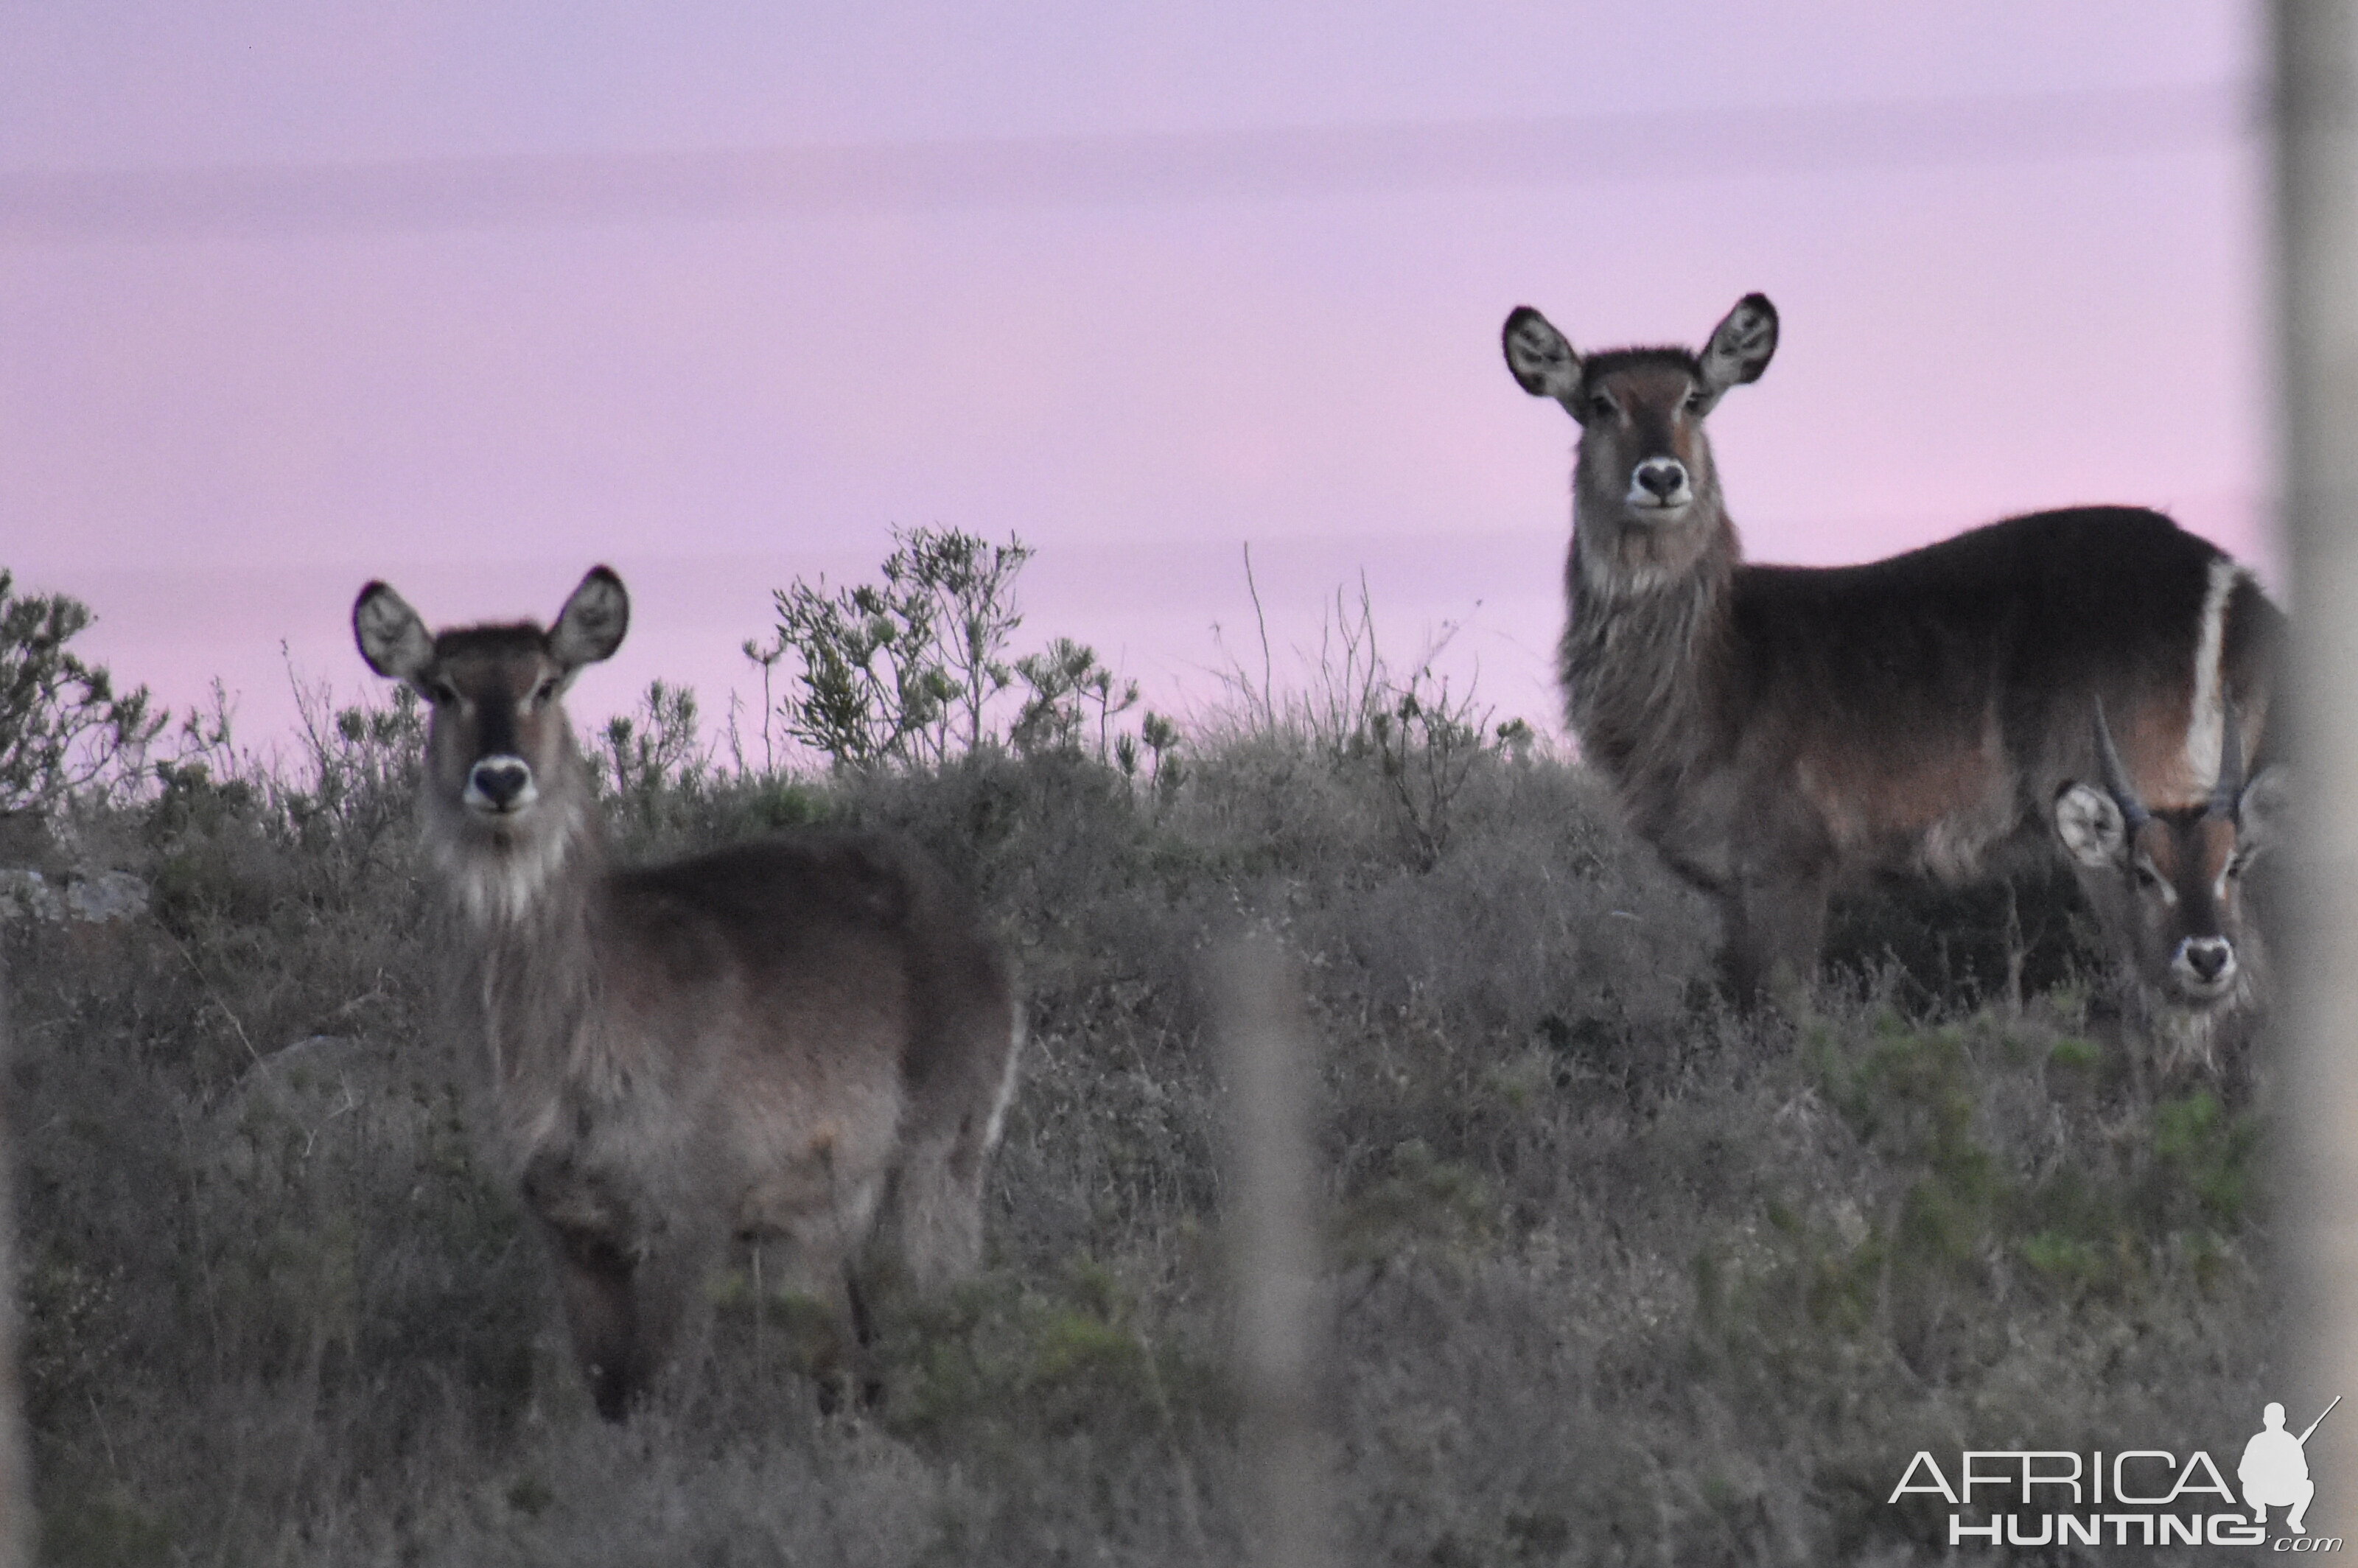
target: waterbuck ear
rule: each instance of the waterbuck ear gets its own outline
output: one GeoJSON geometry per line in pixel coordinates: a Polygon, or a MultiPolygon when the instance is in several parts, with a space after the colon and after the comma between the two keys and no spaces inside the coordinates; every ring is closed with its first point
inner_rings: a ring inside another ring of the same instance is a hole
{"type": "Polygon", "coordinates": [[[1756,293],[1746,296],[1714,330],[1700,358],[1704,384],[1714,396],[1734,385],[1753,383],[1766,371],[1777,346],[1779,324],[1776,310],[1765,295],[1756,293]]]}
{"type": "Polygon", "coordinates": [[[2056,801],[2054,811],[2056,832],[2069,853],[2082,864],[2093,870],[2119,865],[2126,837],[2123,812],[2107,793],[2076,782],[2064,789],[2056,801]]]}
{"type": "Polygon", "coordinates": [[[619,577],[604,565],[592,568],[568,599],[549,633],[549,654],[568,670],[609,658],[622,643],[629,622],[629,598],[619,577]]]}
{"type": "Polygon", "coordinates": [[[2278,840],[2288,816],[2291,781],[2287,768],[2279,763],[2264,769],[2246,785],[2238,801],[2236,815],[2238,851],[2248,859],[2270,850],[2278,840]]]}
{"type": "Polygon", "coordinates": [[[1514,309],[1506,320],[1502,335],[1505,356],[1517,383],[1531,395],[1553,397],[1570,407],[1581,378],[1580,360],[1569,342],[1538,310],[1524,305],[1514,309]]]}
{"type": "Polygon", "coordinates": [[[356,643],[365,661],[380,676],[404,680],[415,678],[433,662],[433,637],[416,612],[385,583],[373,580],[362,591],[353,606],[352,620],[356,643]]]}

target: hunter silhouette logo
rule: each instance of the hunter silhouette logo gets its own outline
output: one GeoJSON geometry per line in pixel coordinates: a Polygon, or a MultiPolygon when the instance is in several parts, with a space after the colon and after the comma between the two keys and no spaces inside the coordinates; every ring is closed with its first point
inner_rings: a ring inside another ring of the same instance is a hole
{"type": "Polygon", "coordinates": [[[2265,1524],[2267,1508],[2281,1506],[2289,1509],[2281,1522],[2293,1534],[2307,1534],[2303,1519],[2316,1488],[2309,1474],[2305,1444],[2341,1400],[2339,1394],[2297,1438],[2284,1430],[2285,1410],[2280,1403],[2269,1402],[2263,1411],[2264,1428],[2247,1442],[2237,1472],[2246,1506],[2252,1509],[2254,1523],[2265,1524]]]}

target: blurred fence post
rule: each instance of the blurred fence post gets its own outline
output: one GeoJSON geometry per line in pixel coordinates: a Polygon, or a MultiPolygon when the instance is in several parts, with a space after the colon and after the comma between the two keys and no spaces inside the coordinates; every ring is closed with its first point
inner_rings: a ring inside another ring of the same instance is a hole
{"type": "Polygon", "coordinates": [[[1298,997],[1285,962],[1273,947],[1258,944],[1232,950],[1216,966],[1214,1006],[1231,1099],[1231,1156],[1226,1219],[1236,1292],[1233,1373],[1241,1400],[1247,1485],[1253,1489],[1245,1513],[1248,1562],[1268,1568],[1309,1568],[1332,1562],[1328,1485],[1319,1427],[1317,1383],[1325,1328],[1314,1204],[1316,1186],[1308,1111],[1317,1079],[1303,1044],[1298,997]]]}
{"type": "Polygon", "coordinates": [[[0,971],[0,1568],[28,1568],[32,1562],[33,1534],[29,1458],[21,1421],[17,1353],[18,1301],[13,1173],[15,1148],[13,1134],[7,992],[5,971],[0,971]]]}
{"type": "MultiPolygon", "coordinates": [[[[2335,1393],[2358,1394],[2358,21],[2348,0],[2277,0],[2272,8],[2276,182],[2276,274],[2284,524],[2293,591],[2294,642],[2289,719],[2299,788],[2293,843],[2299,901],[2285,1017],[2291,1142],[2284,1233],[2303,1345],[2279,1398],[2317,1409],[2335,1393]]],[[[2358,1439],[2345,1431],[2321,1438],[2309,1458],[2326,1531],[2358,1526],[2358,1439]]]]}

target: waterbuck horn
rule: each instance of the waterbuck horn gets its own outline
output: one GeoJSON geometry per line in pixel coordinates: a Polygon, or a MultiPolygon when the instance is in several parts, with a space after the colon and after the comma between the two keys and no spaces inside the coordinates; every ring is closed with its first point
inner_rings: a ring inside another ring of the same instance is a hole
{"type": "Polygon", "coordinates": [[[2096,746],[2104,785],[2123,815],[2126,827],[2132,832],[2149,819],[2149,814],[2128,780],[2110,734],[2103,703],[2100,697],[2095,703],[2094,727],[2096,746]]]}
{"type": "Polygon", "coordinates": [[[2222,708],[2223,727],[2220,768],[2206,814],[2214,817],[2237,818],[2244,781],[2240,730],[2232,696],[2223,696],[2222,708]]]}

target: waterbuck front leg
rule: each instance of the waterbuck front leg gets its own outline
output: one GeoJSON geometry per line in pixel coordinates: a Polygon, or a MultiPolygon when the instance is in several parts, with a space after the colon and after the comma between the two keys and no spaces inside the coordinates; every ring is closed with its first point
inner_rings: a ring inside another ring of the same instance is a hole
{"type": "Polygon", "coordinates": [[[635,1282],[636,1262],[609,1238],[585,1231],[554,1231],[551,1238],[557,1256],[562,1296],[575,1357],[600,1416],[609,1422],[622,1422],[644,1392],[653,1371],[642,1330],[635,1282]]]}
{"type": "Polygon", "coordinates": [[[648,1253],[640,1260],[633,1281],[639,1354],[649,1376],[676,1364],[688,1367],[702,1366],[708,1352],[713,1313],[711,1281],[727,1256],[726,1231],[700,1221],[702,1217],[719,1211],[719,1204],[684,1207],[676,1220],[652,1238],[648,1253]]]}
{"type": "Polygon", "coordinates": [[[835,1414],[849,1399],[862,1409],[875,1409],[882,1403],[884,1389],[875,1341],[876,1332],[866,1289],[853,1259],[835,1260],[827,1275],[827,1289],[822,1295],[827,1313],[829,1337],[814,1357],[813,1374],[817,1385],[817,1403],[822,1414],[835,1414]]]}
{"type": "Polygon", "coordinates": [[[698,1232],[664,1215],[701,1213],[696,1205],[669,1204],[582,1162],[574,1149],[546,1149],[528,1164],[522,1182],[525,1199],[547,1230],[558,1264],[560,1288],[576,1357],[602,1418],[621,1422],[645,1395],[672,1354],[703,1295],[698,1287],[712,1260],[712,1249],[695,1246],[698,1232]]]}
{"type": "Polygon", "coordinates": [[[1725,937],[1725,975],[1739,1004],[1749,1009],[1765,1000],[1786,1001],[1798,996],[1814,977],[1824,930],[1831,883],[1825,869],[1812,864],[1743,870],[1720,894],[1725,937]]]}
{"type": "Polygon", "coordinates": [[[665,1368],[676,1359],[701,1357],[711,1312],[707,1282],[719,1249],[692,1236],[665,1236],[653,1249],[636,1250],[600,1232],[552,1230],[564,1303],[575,1354],[601,1417],[621,1422],[647,1394],[665,1368]]]}
{"type": "Polygon", "coordinates": [[[640,1253],[633,1217],[637,1207],[611,1181],[584,1168],[572,1149],[557,1148],[541,1150],[526,1165],[521,1184],[526,1205],[543,1223],[557,1261],[560,1289],[574,1353],[601,1417],[622,1421],[644,1391],[654,1368],[647,1355],[637,1286],[640,1253]]]}

